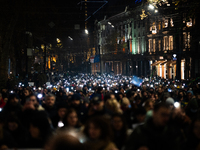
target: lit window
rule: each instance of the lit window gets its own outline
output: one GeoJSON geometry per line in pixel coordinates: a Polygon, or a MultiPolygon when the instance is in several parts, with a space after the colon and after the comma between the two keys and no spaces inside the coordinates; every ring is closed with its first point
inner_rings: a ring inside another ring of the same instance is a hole
{"type": "Polygon", "coordinates": [[[190,48],[190,40],[191,36],[190,38],[190,32],[188,32],[188,39],[187,40],[188,44],[188,48],[190,48]]]}
{"type": "Polygon", "coordinates": [[[157,33],[157,29],[155,25],[152,27],[152,34],[156,34],[157,33]]]}
{"type": "Polygon", "coordinates": [[[174,27],[173,19],[171,18],[170,23],[172,28],[173,27],[174,27]]]}
{"type": "Polygon", "coordinates": [[[156,34],[157,33],[157,29],[155,23],[155,21],[152,26],[151,28],[150,26],[150,31],[152,31],[152,34],[156,34]]]}
{"type": "Polygon", "coordinates": [[[141,45],[141,40],[142,39],[138,38],[138,54],[142,53],[141,52],[141,48],[140,43],[141,45]]]}
{"type": "Polygon", "coordinates": [[[162,50],[169,50],[168,43],[169,41],[168,36],[165,36],[164,39],[164,43],[162,44],[164,44],[163,48],[165,48],[162,50]]]}
{"type": "Polygon", "coordinates": [[[156,47],[155,49],[156,45],[155,39],[153,39],[153,52],[157,51],[156,50],[156,47]]]}
{"type": "Polygon", "coordinates": [[[169,36],[169,50],[173,50],[173,36],[169,36]]]}
{"type": "Polygon", "coordinates": [[[190,21],[186,23],[187,28],[188,27],[192,27],[192,19],[190,17],[190,21]]]}
{"type": "Polygon", "coordinates": [[[165,19],[163,23],[163,28],[167,28],[168,26],[168,19],[165,19]]]}

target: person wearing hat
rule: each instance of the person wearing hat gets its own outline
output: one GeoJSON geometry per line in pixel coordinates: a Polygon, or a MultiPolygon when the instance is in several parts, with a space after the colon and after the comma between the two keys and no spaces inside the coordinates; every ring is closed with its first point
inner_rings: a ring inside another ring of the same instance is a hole
{"type": "Polygon", "coordinates": [[[170,107],[172,110],[174,107],[174,99],[172,97],[168,97],[166,100],[166,103],[171,106],[170,107]]]}
{"type": "Polygon", "coordinates": [[[87,110],[86,106],[82,103],[81,102],[81,96],[79,94],[75,93],[76,94],[72,95],[71,102],[72,100],[71,104],[71,108],[75,109],[78,115],[79,120],[82,122],[84,122],[86,118],[87,110]]]}
{"type": "Polygon", "coordinates": [[[99,95],[94,95],[94,97],[92,99],[91,104],[89,108],[88,115],[89,117],[100,116],[104,116],[108,117],[112,115],[112,113],[107,110],[104,104],[104,102],[99,95]]]}
{"type": "Polygon", "coordinates": [[[188,103],[188,106],[187,104],[185,111],[186,111],[186,115],[187,115],[191,118],[189,119],[194,119],[197,115],[199,111],[198,110],[199,108],[198,103],[196,98],[192,98],[188,103]]]}
{"type": "Polygon", "coordinates": [[[61,104],[60,102],[57,106],[57,112],[56,116],[52,118],[52,124],[55,129],[59,127],[61,127],[59,123],[61,123],[62,125],[63,121],[63,120],[67,112],[68,108],[67,104],[63,102],[61,104]]]}

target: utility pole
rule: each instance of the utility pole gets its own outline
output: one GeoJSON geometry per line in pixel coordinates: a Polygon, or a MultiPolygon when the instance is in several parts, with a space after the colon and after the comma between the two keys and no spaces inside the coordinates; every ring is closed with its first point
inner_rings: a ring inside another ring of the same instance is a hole
{"type": "Polygon", "coordinates": [[[181,11],[180,13],[180,26],[178,34],[177,32],[176,40],[177,46],[176,44],[177,48],[176,46],[177,51],[177,55],[176,68],[176,78],[177,80],[181,80],[181,60],[182,56],[183,44],[183,15],[181,11]]]}

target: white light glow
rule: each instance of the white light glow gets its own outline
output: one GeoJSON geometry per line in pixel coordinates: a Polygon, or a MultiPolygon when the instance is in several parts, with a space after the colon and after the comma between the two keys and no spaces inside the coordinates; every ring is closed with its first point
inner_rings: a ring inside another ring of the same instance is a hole
{"type": "Polygon", "coordinates": [[[85,28],[85,33],[88,34],[89,34],[88,30],[86,29],[85,28]]]}
{"type": "Polygon", "coordinates": [[[180,107],[180,103],[179,102],[175,102],[174,105],[175,109],[176,108],[180,107]]]}
{"type": "Polygon", "coordinates": [[[37,96],[40,100],[43,96],[42,94],[38,94],[37,96]]]}
{"type": "Polygon", "coordinates": [[[149,7],[152,11],[154,8],[155,7],[151,4],[150,3],[149,7]]]}
{"type": "Polygon", "coordinates": [[[61,121],[58,122],[58,127],[60,127],[60,128],[64,126],[64,123],[61,121]]]}

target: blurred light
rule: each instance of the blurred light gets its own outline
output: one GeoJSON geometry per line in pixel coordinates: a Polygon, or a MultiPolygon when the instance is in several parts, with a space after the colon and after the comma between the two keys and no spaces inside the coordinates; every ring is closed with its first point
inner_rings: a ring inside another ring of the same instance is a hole
{"type": "Polygon", "coordinates": [[[151,4],[149,4],[149,8],[153,10],[154,8],[155,7],[151,4]]]}
{"type": "Polygon", "coordinates": [[[155,12],[156,13],[159,11],[156,9],[155,12]]]}
{"type": "Polygon", "coordinates": [[[60,128],[64,126],[64,123],[61,121],[58,122],[58,127],[60,127],[60,128]]]}
{"type": "Polygon", "coordinates": [[[174,105],[175,109],[176,108],[180,107],[180,103],[179,102],[175,102],[174,105]]]}
{"type": "Polygon", "coordinates": [[[114,25],[110,26],[113,28],[114,28],[114,25]]]}
{"type": "Polygon", "coordinates": [[[112,25],[110,24],[112,23],[108,22],[109,25],[112,25]]]}
{"type": "Polygon", "coordinates": [[[74,39],[69,36],[67,37],[71,40],[72,40],[74,39]]]}
{"type": "Polygon", "coordinates": [[[42,94],[38,94],[37,96],[40,100],[43,96],[42,94]]]}
{"type": "Polygon", "coordinates": [[[57,38],[57,43],[60,43],[61,42],[59,38],[57,38]]]}
{"type": "Polygon", "coordinates": [[[88,30],[86,29],[85,28],[85,33],[88,34],[89,34],[88,30]]]}

